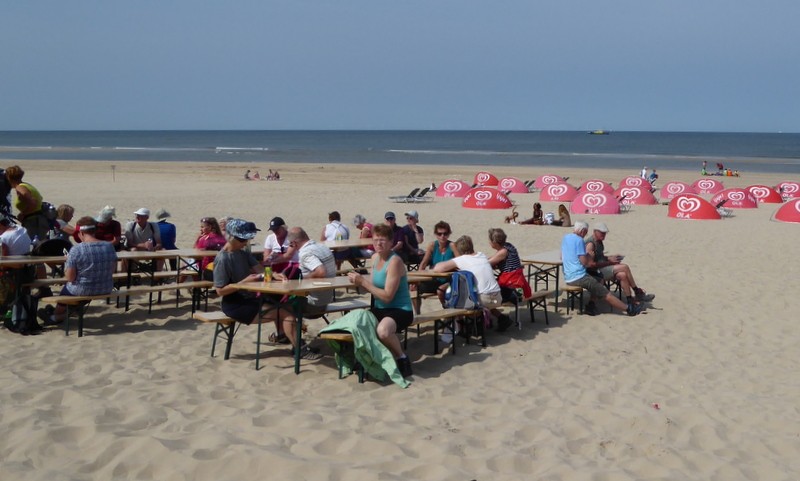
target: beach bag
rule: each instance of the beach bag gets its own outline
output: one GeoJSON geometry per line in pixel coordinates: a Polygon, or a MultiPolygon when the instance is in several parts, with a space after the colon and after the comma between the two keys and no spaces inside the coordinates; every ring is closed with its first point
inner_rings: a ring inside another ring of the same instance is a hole
{"type": "Polygon", "coordinates": [[[445,294],[445,308],[476,309],[481,307],[479,294],[477,288],[477,282],[474,274],[468,271],[459,271],[452,273],[449,286],[445,294]]]}
{"type": "Polygon", "coordinates": [[[555,220],[555,216],[553,212],[549,212],[544,215],[544,224],[547,225],[552,225],[555,220]]]}

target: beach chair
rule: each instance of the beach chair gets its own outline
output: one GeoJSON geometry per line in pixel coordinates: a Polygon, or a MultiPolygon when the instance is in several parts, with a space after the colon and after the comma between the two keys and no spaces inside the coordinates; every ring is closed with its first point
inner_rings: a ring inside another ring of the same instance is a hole
{"type": "Polygon", "coordinates": [[[733,215],[733,210],[728,208],[725,208],[724,205],[728,200],[729,199],[723,199],[722,201],[718,203],[715,207],[717,211],[721,217],[732,217],[733,215]]]}
{"type": "Polygon", "coordinates": [[[434,198],[426,196],[430,191],[430,187],[426,187],[421,190],[417,195],[409,199],[408,202],[418,203],[431,202],[434,198]]]}
{"type": "Polygon", "coordinates": [[[404,196],[403,195],[397,196],[389,196],[388,199],[394,202],[400,203],[404,202],[408,202],[409,199],[413,198],[417,195],[420,190],[420,188],[415,188],[408,194],[404,196]]]}

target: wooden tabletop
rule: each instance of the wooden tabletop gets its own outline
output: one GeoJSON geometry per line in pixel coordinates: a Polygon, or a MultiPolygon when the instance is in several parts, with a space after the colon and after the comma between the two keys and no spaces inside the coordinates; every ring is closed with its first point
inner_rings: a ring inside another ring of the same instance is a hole
{"type": "Polygon", "coordinates": [[[373,239],[369,238],[353,238],[345,240],[324,241],[324,245],[331,249],[335,251],[340,250],[345,250],[351,248],[359,248],[368,246],[373,244],[373,239]]]}
{"type": "Polygon", "coordinates": [[[143,260],[164,259],[180,257],[191,258],[216,257],[218,251],[209,250],[187,249],[178,249],[176,250],[169,250],[147,251],[142,250],[132,251],[122,251],[116,253],[119,260],[143,260]]]}
{"type": "Polygon", "coordinates": [[[62,264],[66,261],[66,256],[38,256],[16,255],[14,256],[6,256],[0,257],[0,268],[16,268],[28,265],[45,264],[62,264]]]}
{"type": "Polygon", "coordinates": [[[532,255],[527,255],[521,256],[521,262],[524,264],[562,265],[561,253],[560,249],[539,253],[532,255]]]}
{"type": "Polygon", "coordinates": [[[270,282],[248,282],[232,284],[231,286],[243,290],[270,294],[293,295],[299,295],[303,296],[312,292],[325,291],[339,288],[356,287],[347,276],[339,276],[331,278],[307,279],[282,281],[274,280],[270,282]]]}

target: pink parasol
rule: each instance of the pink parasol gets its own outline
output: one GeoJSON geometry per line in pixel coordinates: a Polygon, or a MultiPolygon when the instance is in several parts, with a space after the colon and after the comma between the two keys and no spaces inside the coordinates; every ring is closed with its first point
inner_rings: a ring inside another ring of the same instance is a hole
{"type": "Polygon", "coordinates": [[[745,188],[759,203],[783,203],[783,199],[777,190],[765,185],[755,184],[757,185],[751,185],[745,188]]]}
{"type": "Polygon", "coordinates": [[[619,182],[620,187],[634,187],[639,186],[643,187],[650,188],[650,182],[644,179],[639,176],[628,176],[623,179],[619,182]]]}
{"type": "Polygon", "coordinates": [[[658,201],[648,188],[641,186],[629,186],[627,187],[620,187],[613,193],[622,205],[654,205],[658,203],[658,201]]]}
{"type": "Polygon", "coordinates": [[[502,192],[521,193],[528,193],[529,191],[528,187],[519,179],[514,177],[507,177],[501,179],[499,183],[498,189],[502,192]]]}
{"type": "Polygon", "coordinates": [[[659,198],[663,201],[670,200],[681,194],[696,194],[697,192],[687,183],[675,181],[672,181],[665,184],[661,189],[659,193],[659,198]]]}
{"type": "Polygon", "coordinates": [[[465,197],[471,188],[471,186],[464,181],[453,179],[443,181],[437,188],[436,191],[436,197],[458,197],[460,198],[465,197]]]}
{"type": "Polygon", "coordinates": [[[783,199],[787,200],[800,197],[800,183],[792,181],[785,181],[776,185],[775,189],[779,192],[783,199]]]}
{"type": "Polygon", "coordinates": [[[614,188],[610,184],[602,180],[592,179],[584,182],[581,186],[579,190],[581,192],[599,192],[601,191],[609,193],[614,193],[614,188]]]}
{"type": "Polygon", "coordinates": [[[570,208],[570,212],[578,214],[598,214],[602,215],[611,214],[620,214],[620,205],[614,195],[603,191],[598,192],[582,192],[578,194],[572,202],[570,208]]]}
{"type": "Polygon", "coordinates": [[[774,214],[773,219],[781,222],[800,223],[800,198],[796,198],[790,200],[779,208],[774,214]]]}
{"type": "Polygon", "coordinates": [[[508,197],[492,187],[477,187],[470,190],[464,198],[462,202],[462,207],[477,209],[504,209],[512,207],[512,204],[508,197]]]}
{"type": "Polygon", "coordinates": [[[474,184],[481,186],[498,186],[499,182],[498,178],[489,172],[481,171],[476,174],[474,178],[474,184]]]}
{"type": "Polygon", "coordinates": [[[709,194],[713,195],[718,193],[724,190],[724,186],[722,182],[718,180],[711,178],[703,178],[695,181],[692,185],[697,194],[709,194]]]}
{"type": "Polygon", "coordinates": [[[669,204],[668,216],[672,218],[691,220],[717,220],[722,219],[720,215],[712,204],[695,194],[680,194],[672,198],[669,204]]]}
{"type": "Polygon", "coordinates": [[[540,176],[535,180],[533,185],[537,189],[542,190],[547,186],[552,184],[564,182],[563,177],[551,174],[545,174],[540,176]]]}
{"type": "Polygon", "coordinates": [[[724,200],[728,200],[724,205],[725,208],[758,208],[758,202],[754,196],[744,189],[738,188],[730,188],[723,191],[712,197],[711,202],[712,204],[717,205],[724,200]]]}
{"type": "Polygon", "coordinates": [[[562,181],[554,184],[547,185],[541,190],[539,200],[542,202],[571,202],[577,195],[577,190],[572,186],[562,181]]]}

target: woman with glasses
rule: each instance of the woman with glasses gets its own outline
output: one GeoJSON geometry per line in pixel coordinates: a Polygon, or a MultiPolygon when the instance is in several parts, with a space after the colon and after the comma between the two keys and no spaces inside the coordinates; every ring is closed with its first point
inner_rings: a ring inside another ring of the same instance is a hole
{"type": "Polygon", "coordinates": [[[221,298],[221,307],[225,315],[239,322],[250,325],[259,315],[262,300],[253,292],[240,290],[234,285],[241,282],[254,282],[263,280],[260,263],[245,248],[260,230],[256,228],[255,224],[241,219],[231,219],[227,222],[226,231],[227,241],[222,249],[217,255],[214,261],[213,281],[216,292],[221,298]]]}
{"type": "Polygon", "coordinates": [[[522,289],[522,296],[520,300],[530,297],[532,293],[530,285],[526,279],[521,261],[516,248],[511,243],[507,242],[507,237],[504,231],[498,228],[493,228],[488,231],[489,240],[492,247],[497,251],[489,258],[489,262],[493,268],[501,270],[496,280],[500,286],[502,296],[504,301],[511,301],[512,297],[517,289],[522,289]]]}
{"type": "MultiPolygon", "coordinates": [[[[452,232],[449,224],[444,221],[439,221],[434,227],[435,240],[430,243],[420,264],[421,271],[429,267],[433,268],[437,263],[449,260],[459,255],[458,251],[454,243],[449,238],[452,232]]],[[[444,306],[444,296],[446,291],[449,286],[449,282],[447,278],[439,278],[421,283],[418,287],[421,293],[436,293],[440,302],[444,306]]]]}
{"type": "Polygon", "coordinates": [[[397,333],[406,330],[413,320],[412,304],[408,286],[407,273],[403,260],[392,250],[393,238],[392,228],[384,224],[379,224],[373,228],[373,238],[375,253],[372,258],[372,277],[366,277],[354,272],[348,273],[349,278],[358,287],[363,287],[373,296],[374,304],[371,310],[379,322],[376,329],[379,340],[392,352],[400,372],[405,378],[412,375],[411,361],[403,351],[397,333]]]}

